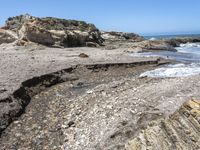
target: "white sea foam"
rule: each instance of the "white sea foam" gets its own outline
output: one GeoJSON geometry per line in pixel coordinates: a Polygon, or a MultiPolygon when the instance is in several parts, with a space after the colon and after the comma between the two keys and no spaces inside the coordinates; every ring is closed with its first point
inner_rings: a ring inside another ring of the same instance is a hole
{"type": "Polygon", "coordinates": [[[199,47],[200,49],[200,43],[188,43],[184,44],[180,44],[180,47],[185,48],[190,48],[199,47]]]}
{"type": "Polygon", "coordinates": [[[146,77],[144,76],[151,77],[182,77],[200,74],[200,43],[188,43],[186,44],[181,44],[180,47],[177,48],[178,52],[169,52],[165,51],[159,52],[137,53],[134,53],[130,54],[131,56],[138,57],[161,57],[165,58],[174,59],[182,63],[170,65],[160,68],[150,71],[145,72],[140,75],[142,77],[146,77]]]}
{"type": "Polygon", "coordinates": [[[197,75],[200,74],[200,64],[193,64],[195,63],[187,65],[183,64],[169,65],[165,67],[160,68],[150,71],[145,72],[140,75],[140,77],[147,77],[145,76],[150,77],[184,77],[193,75],[197,75]]]}
{"type": "Polygon", "coordinates": [[[180,47],[177,48],[178,52],[184,53],[188,53],[198,55],[200,56],[200,43],[189,43],[185,44],[181,44],[180,47]]]}
{"type": "Polygon", "coordinates": [[[154,37],[153,37],[148,40],[153,41],[158,40],[154,37]]]}

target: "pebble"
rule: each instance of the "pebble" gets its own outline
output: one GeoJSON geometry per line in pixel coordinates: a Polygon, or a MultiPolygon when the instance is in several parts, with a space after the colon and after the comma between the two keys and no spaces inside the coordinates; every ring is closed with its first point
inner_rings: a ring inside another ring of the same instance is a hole
{"type": "Polygon", "coordinates": [[[63,124],[62,123],[61,128],[65,129],[69,126],[63,124]]]}
{"type": "Polygon", "coordinates": [[[92,90],[89,90],[85,93],[90,94],[94,93],[93,92],[92,90]]]}

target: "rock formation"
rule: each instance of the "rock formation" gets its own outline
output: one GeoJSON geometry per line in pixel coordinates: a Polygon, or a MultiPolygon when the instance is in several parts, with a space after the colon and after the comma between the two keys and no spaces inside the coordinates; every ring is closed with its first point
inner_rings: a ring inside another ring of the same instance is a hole
{"type": "Polygon", "coordinates": [[[200,37],[185,37],[181,38],[177,38],[165,40],[164,41],[174,47],[177,47],[181,45],[179,44],[192,43],[200,42],[200,37]]]}
{"type": "Polygon", "coordinates": [[[177,51],[174,47],[165,41],[161,40],[154,41],[148,40],[144,40],[146,41],[143,41],[139,43],[138,42],[136,46],[135,46],[136,48],[141,50],[142,52],[149,51],[158,51],[162,50],[167,51],[177,51]]]}
{"type": "Polygon", "coordinates": [[[68,47],[87,46],[91,46],[89,45],[96,46],[100,45],[103,43],[103,39],[99,30],[92,24],[87,24],[87,23],[83,21],[67,20],[55,18],[48,17],[44,18],[39,18],[28,15],[22,15],[16,17],[10,18],[6,21],[6,25],[3,28],[5,31],[10,32],[12,31],[18,35],[18,40],[21,40],[28,41],[49,46],[62,47],[68,47]]]}
{"type": "Polygon", "coordinates": [[[17,40],[17,34],[15,32],[7,30],[1,29],[0,30],[0,44],[7,43],[11,43],[17,40]]]}
{"type": "Polygon", "coordinates": [[[139,34],[131,33],[117,32],[111,31],[113,32],[102,32],[102,36],[105,40],[105,42],[103,44],[105,45],[105,49],[109,49],[108,50],[121,48],[122,49],[126,49],[126,50],[132,47],[135,43],[140,42],[144,40],[144,37],[137,35],[139,34]]]}
{"type": "Polygon", "coordinates": [[[50,17],[42,18],[34,17],[27,14],[26,15],[22,15],[14,17],[8,18],[4,27],[0,28],[0,44],[5,43],[10,43],[14,42],[18,45],[24,45],[30,42],[47,46],[56,47],[79,47],[83,46],[92,47],[105,46],[105,49],[114,49],[118,48],[129,49],[139,49],[140,52],[158,50],[172,51],[176,51],[174,47],[178,46],[182,43],[195,42],[200,42],[200,37],[188,38],[182,38],[158,40],[157,41],[145,40],[145,38],[139,35],[134,33],[114,32],[115,31],[109,32],[100,32],[93,24],[89,24],[83,21],[69,20],[54,18],[50,17]]]}
{"type": "Polygon", "coordinates": [[[158,150],[187,150],[191,149],[196,150],[200,149],[200,101],[192,100],[189,101],[183,104],[181,108],[168,118],[160,120],[150,123],[148,127],[139,134],[135,139],[131,141],[126,145],[126,149],[129,150],[143,150],[147,149],[158,150]]]}
{"type": "Polygon", "coordinates": [[[144,40],[144,37],[141,36],[137,34],[133,33],[116,32],[113,31],[111,32],[102,32],[102,36],[105,40],[114,41],[126,41],[139,42],[144,40]]]}

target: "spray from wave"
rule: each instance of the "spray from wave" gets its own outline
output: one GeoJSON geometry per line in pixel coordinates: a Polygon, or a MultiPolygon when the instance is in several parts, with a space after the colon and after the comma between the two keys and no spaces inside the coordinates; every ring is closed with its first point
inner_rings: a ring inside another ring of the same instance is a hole
{"type": "Polygon", "coordinates": [[[193,75],[197,75],[200,74],[200,64],[195,64],[195,63],[193,64],[189,64],[187,65],[183,64],[169,65],[165,67],[156,69],[154,70],[145,72],[140,75],[140,77],[184,77],[193,75]]]}
{"type": "Polygon", "coordinates": [[[170,65],[160,68],[150,71],[145,72],[140,75],[142,77],[183,77],[200,74],[200,43],[188,43],[184,44],[181,44],[180,47],[177,48],[178,52],[161,52],[155,53],[141,54],[144,56],[159,56],[165,58],[166,58],[166,55],[169,58],[174,59],[182,63],[174,65],[170,65]]]}
{"type": "Polygon", "coordinates": [[[194,47],[200,48],[200,43],[188,43],[184,44],[180,44],[180,47],[183,48],[196,48],[194,47]]]}

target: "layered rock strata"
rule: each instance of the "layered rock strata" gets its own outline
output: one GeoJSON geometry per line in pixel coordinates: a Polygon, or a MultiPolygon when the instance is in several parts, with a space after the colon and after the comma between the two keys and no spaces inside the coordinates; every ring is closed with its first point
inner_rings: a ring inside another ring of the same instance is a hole
{"type": "Polygon", "coordinates": [[[148,127],[139,134],[135,139],[131,141],[126,145],[126,149],[129,150],[143,150],[147,149],[158,150],[196,150],[200,149],[200,101],[195,100],[191,100],[181,105],[183,106],[172,115],[168,118],[157,121],[151,122],[148,127]]]}

